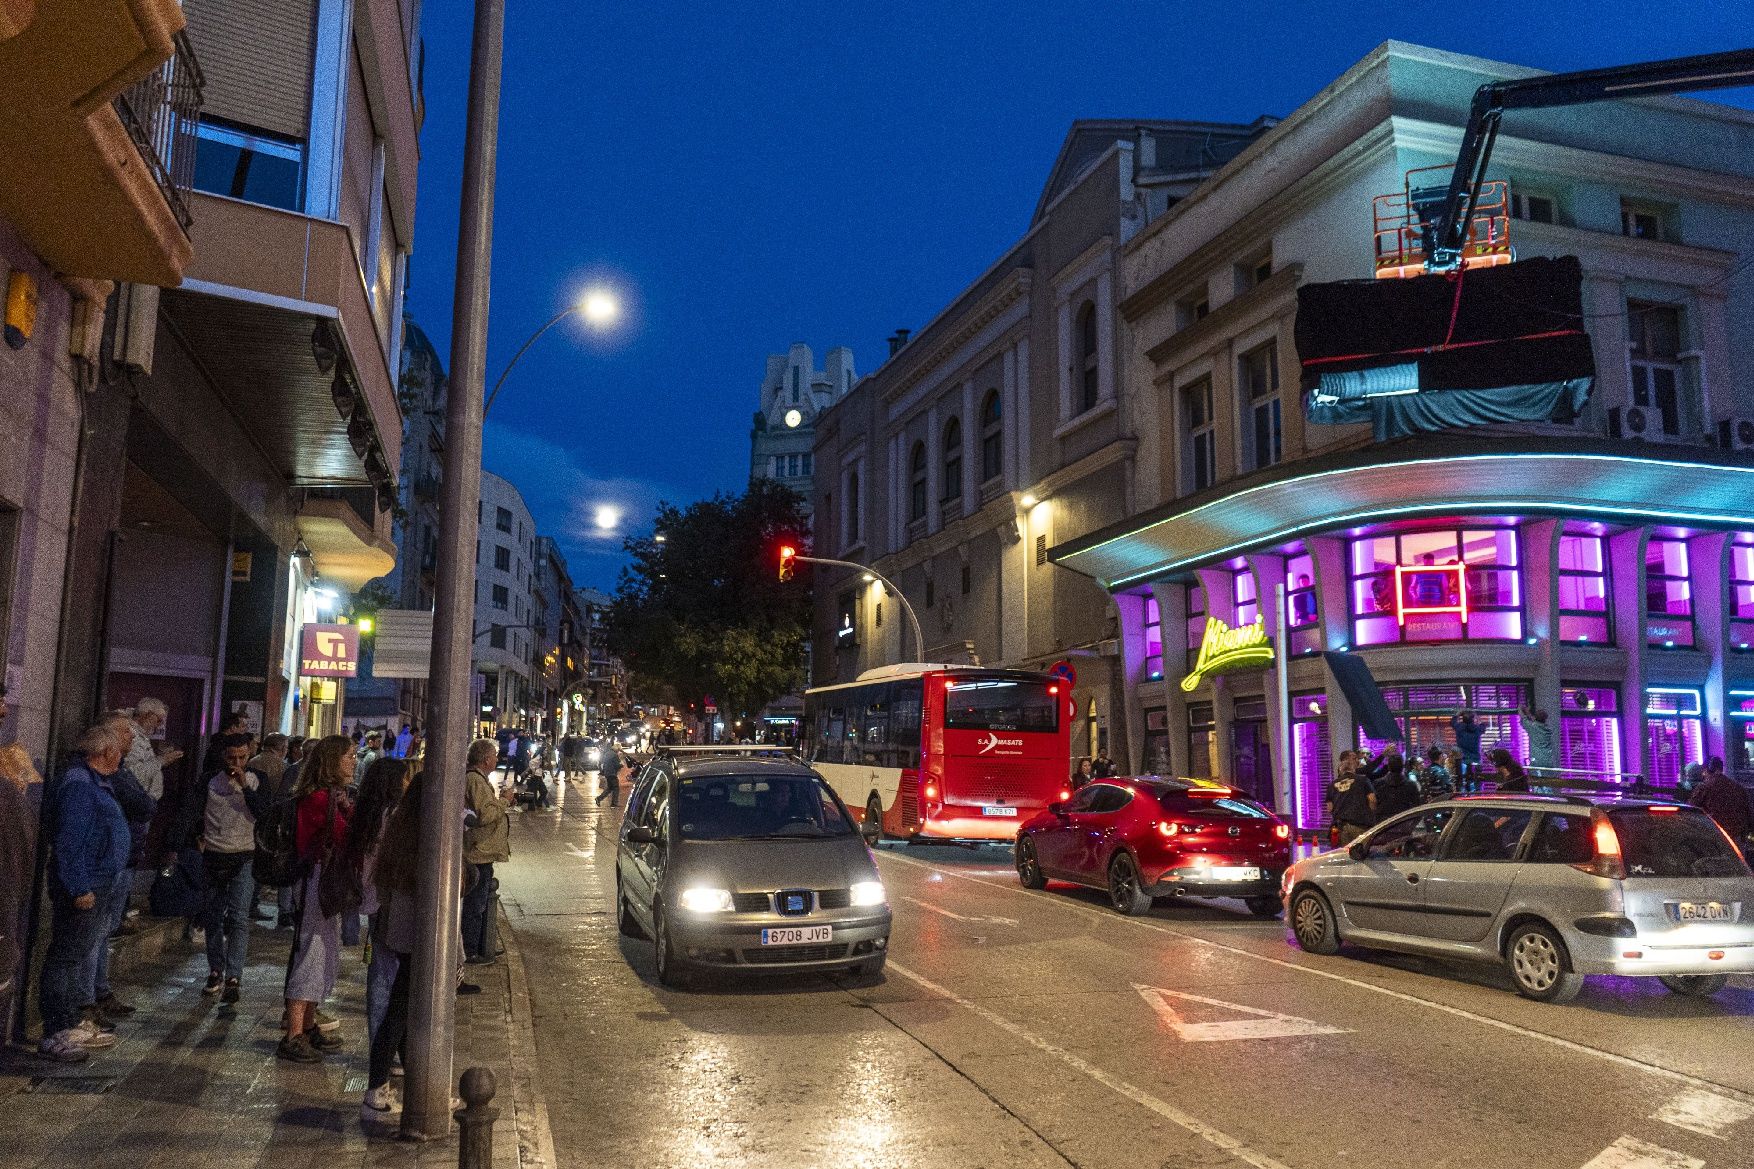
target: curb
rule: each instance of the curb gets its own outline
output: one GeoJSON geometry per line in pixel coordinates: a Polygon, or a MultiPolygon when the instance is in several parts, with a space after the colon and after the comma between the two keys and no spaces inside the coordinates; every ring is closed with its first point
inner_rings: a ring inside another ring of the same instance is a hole
{"type": "Polygon", "coordinates": [[[509,917],[502,906],[500,910],[501,935],[513,941],[505,947],[506,973],[509,985],[509,1017],[513,1034],[511,1057],[513,1104],[517,1134],[519,1166],[531,1169],[554,1169],[556,1162],[546,1103],[537,1090],[536,1044],[526,968],[509,917]]]}

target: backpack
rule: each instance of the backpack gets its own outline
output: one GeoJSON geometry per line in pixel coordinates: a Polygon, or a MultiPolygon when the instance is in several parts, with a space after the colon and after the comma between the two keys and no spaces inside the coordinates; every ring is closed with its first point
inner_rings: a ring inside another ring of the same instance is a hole
{"type": "Polygon", "coordinates": [[[280,888],[294,885],[308,873],[298,853],[296,842],[297,800],[290,798],[282,798],[274,802],[256,821],[253,878],[260,883],[280,888]]]}

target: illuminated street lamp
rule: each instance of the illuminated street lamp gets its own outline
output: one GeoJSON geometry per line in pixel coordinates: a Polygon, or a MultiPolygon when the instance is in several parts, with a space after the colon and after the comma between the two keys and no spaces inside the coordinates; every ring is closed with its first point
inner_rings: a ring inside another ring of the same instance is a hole
{"type": "Polygon", "coordinates": [[[507,377],[519,361],[540,337],[569,316],[580,315],[594,329],[605,332],[619,320],[622,312],[621,302],[613,290],[603,286],[592,286],[532,334],[519,348],[496,381],[483,406],[484,419],[507,377]]]}

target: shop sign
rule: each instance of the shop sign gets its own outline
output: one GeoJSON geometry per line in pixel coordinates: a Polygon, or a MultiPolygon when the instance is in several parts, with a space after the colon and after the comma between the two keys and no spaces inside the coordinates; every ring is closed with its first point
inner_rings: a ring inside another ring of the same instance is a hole
{"type": "Polygon", "coordinates": [[[357,626],[321,623],[308,623],[303,626],[299,673],[308,677],[349,678],[358,676],[359,654],[359,631],[357,626]]]}
{"type": "Polygon", "coordinates": [[[1451,564],[1436,566],[1395,566],[1396,594],[1396,611],[1399,624],[1406,626],[1409,615],[1456,614],[1465,625],[1468,617],[1465,564],[1451,564]]]}
{"type": "Polygon", "coordinates": [[[1208,617],[1205,630],[1194,668],[1179,684],[1184,692],[1193,692],[1207,676],[1250,666],[1263,666],[1273,660],[1274,650],[1265,632],[1263,617],[1252,624],[1236,629],[1216,617],[1208,617]]]}

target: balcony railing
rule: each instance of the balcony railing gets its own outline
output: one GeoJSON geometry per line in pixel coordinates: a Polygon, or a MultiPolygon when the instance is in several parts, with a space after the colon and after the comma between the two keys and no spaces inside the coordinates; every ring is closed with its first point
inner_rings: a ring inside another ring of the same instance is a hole
{"type": "Polygon", "coordinates": [[[151,172],[158,187],[186,233],[193,222],[186,193],[193,187],[197,133],[204,83],[200,67],[185,32],[174,35],[175,50],[171,58],[114,99],[114,107],[151,172]]]}

